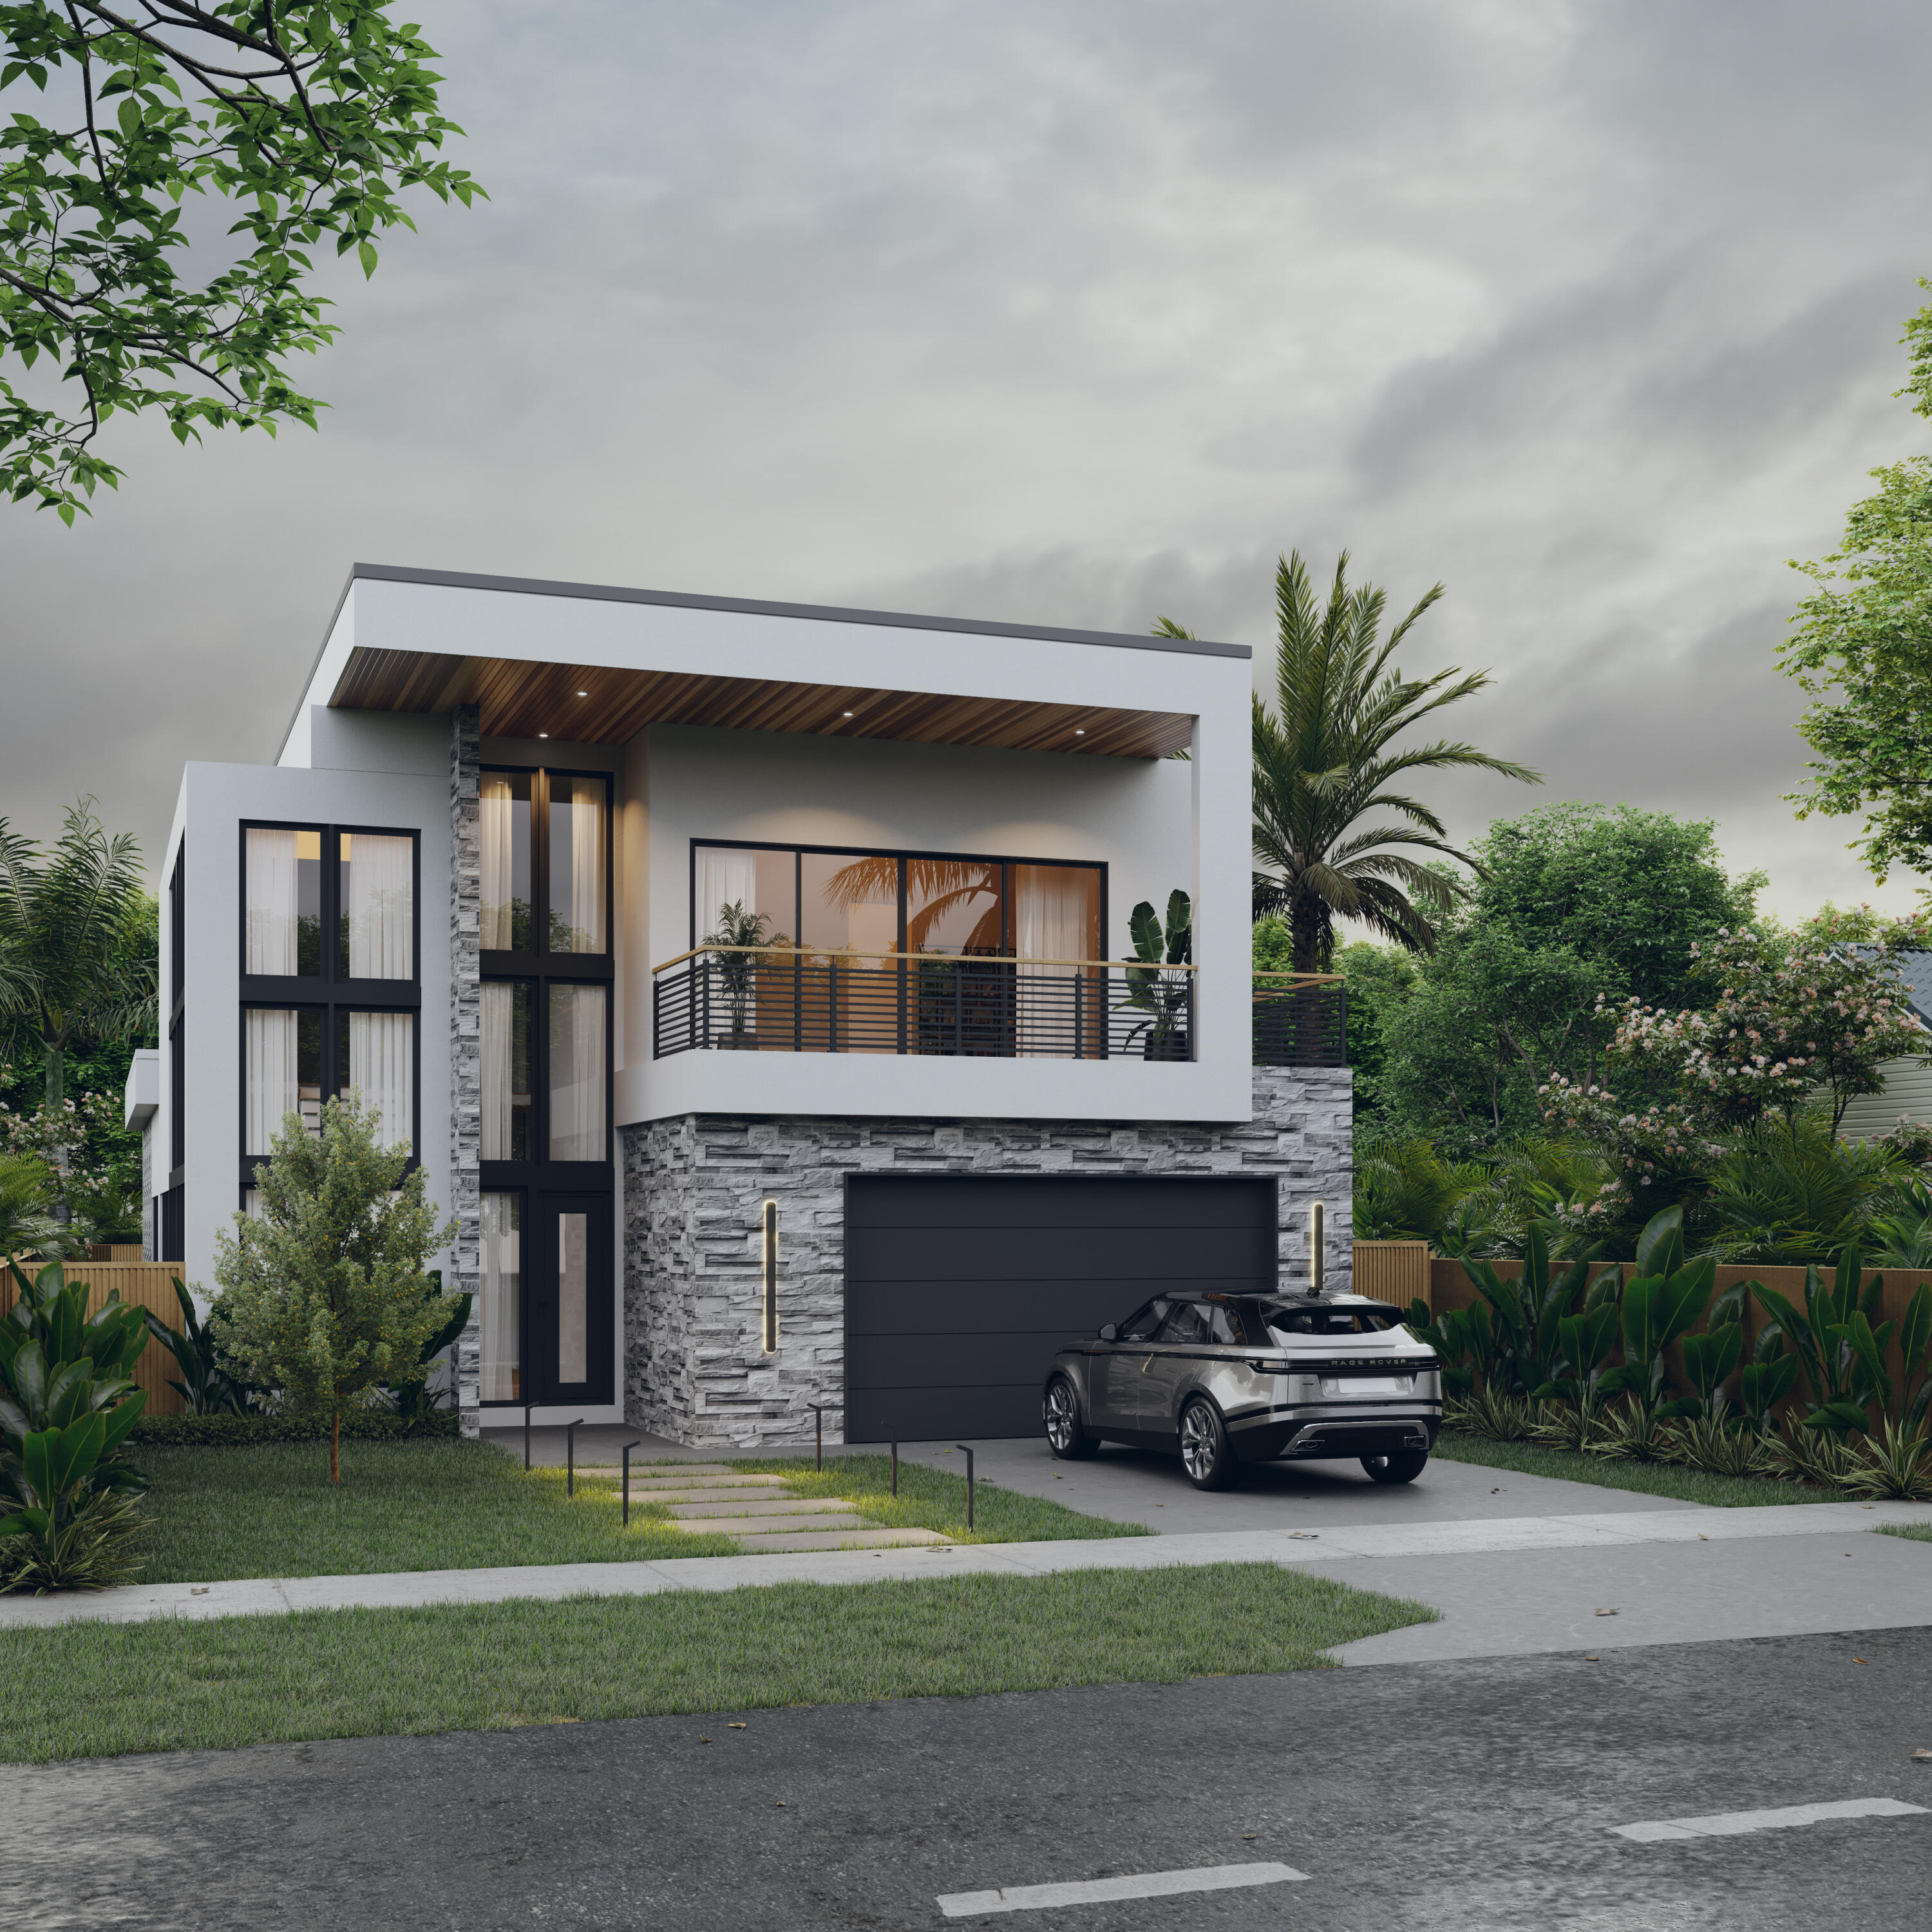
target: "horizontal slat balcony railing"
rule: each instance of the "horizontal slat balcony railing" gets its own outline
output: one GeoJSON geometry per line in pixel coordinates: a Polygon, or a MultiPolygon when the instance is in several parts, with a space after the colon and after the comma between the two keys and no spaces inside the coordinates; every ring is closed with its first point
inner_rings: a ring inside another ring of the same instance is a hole
{"type": "Polygon", "coordinates": [[[1194,974],[1191,968],[1142,968],[1114,962],[1016,959],[1004,956],[832,954],[791,949],[704,946],[656,969],[653,992],[655,1058],[702,1049],[1072,1059],[1139,1058],[1184,1061],[1192,1058],[1194,974]]]}
{"type": "Polygon", "coordinates": [[[1347,1065],[1346,990],[1338,976],[1256,974],[1252,1006],[1252,1064],[1264,1066],[1343,1067],[1347,1065]]]}
{"type": "MultiPolygon", "coordinates": [[[[841,1052],[995,1058],[1190,1061],[1196,1051],[1196,975],[1191,967],[1148,967],[1121,961],[1027,959],[977,956],[832,954],[801,949],[703,946],[658,967],[653,977],[654,1058],[694,1051],[841,1052]]],[[[1254,1051],[1256,1064],[1339,1066],[1346,1063],[1340,986],[1276,976],[1287,988],[1255,995],[1254,1051]]]]}

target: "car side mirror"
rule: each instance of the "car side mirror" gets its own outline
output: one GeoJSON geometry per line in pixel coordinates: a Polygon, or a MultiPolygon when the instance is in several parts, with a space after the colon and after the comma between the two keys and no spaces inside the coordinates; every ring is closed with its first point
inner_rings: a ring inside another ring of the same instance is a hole
{"type": "Polygon", "coordinates": [[[1110,1323],[1102,1326],[1098,1332],[1098,1339],[1104,1342],[1112,1342],[1118,1339],[1118,1325],[1110,1323]]]}

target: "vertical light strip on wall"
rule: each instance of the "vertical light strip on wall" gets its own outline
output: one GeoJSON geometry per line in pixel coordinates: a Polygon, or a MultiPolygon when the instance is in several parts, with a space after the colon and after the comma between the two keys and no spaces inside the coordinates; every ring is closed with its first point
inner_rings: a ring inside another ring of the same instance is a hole
{"type": "Polygon", "coordinates": [[[1310,1293],[1314,1297],[1322,1296],[1324,1286],[1324,1204],[1318,1201],[1311,1204],[1309,1211],[1310,1293]]]}
{"type": "Polygon", "coordinates": [[[765,1354],[776,1354],[778,1346],[778,1203],[767,1198],[762,1204],[763,1277],[762,1346],[765,1354]]]}

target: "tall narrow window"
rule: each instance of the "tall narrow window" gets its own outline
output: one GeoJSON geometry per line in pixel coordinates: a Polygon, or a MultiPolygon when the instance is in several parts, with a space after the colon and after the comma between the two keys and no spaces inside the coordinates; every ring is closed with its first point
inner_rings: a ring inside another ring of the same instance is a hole
{"type": "Polygon", "coordinates": [[[322,970],[321,925],[322,920],[321,833],[316,830],[250,827],[246,831],[245,971],[250,974],[320,978],[322,970]]]}
{"type": "Polygon", "coordinates": [[[379,1144],[392,1148],[412,1144],[414,1136],[414,1013],[408,1012],[338,1011],[337,1016],[337,1073],[334,1090],[346,1100],[357,1094],[365,1108],[373,1107],[380,1115],[379,1144]]]}
{"type": "Polygon", "coordinates": [[[580,1383],[588,1378],[589,1286],[589,1216],[584,1213],[565,1212],[558,1214],[557,1299],[558,1382],[563,1384],[580,1383]]]}
{"type": "Polygon", "coordinates": [[[549,1159],[561,1162],[601,1162],[607,1159],[606,1095],[607,1048],[606,990],[602,986],[553,984],[549,988],[548,1038],[549,1086],[549,1159]]]}
{"type": "Polygon", "coordinates": [[[310,1132],[319,1132],[321,1099],[322,1015],[311,1010],[248,1009],[244,1014],[246,1116],[244,1124],[244,1154],[266,1158],[287,1114],[295,1113],[310,1132]]]}
{"type": "Polygon", "coordinates": [[[532,778],[528,773],[483,772],[480,781],[481,881],[480,945],[484,950],[528,952],[534,949],[531,819],[532,778]]]}
{"type": "Polygon", "coordinates": [[[481,1159],[526,1162],[535,1157],[532,1143],[532,1066],[531,1028],[532,988],[527,981],[488,981],[481,986],[481,1159]]]}
{"type": "Polygon", "coordinates": [[[521,1399],[520,1347],[522,1284],[520,1243],[523,1197],[514,1192],[490,1192],[481,1196],[480,1310],[481,1342],[480,1400],[484,1402],[515,1401],[521,1399]]]}
{"type": "Polygon", "coordinates": [[[1016,1052],[1022,1056],[1059,1056],[1099,1050],[1104,1022],[1104,993],[1096,970],[1076,963],[1098,959],[1100,941],[1100,878],[1097,870],[1085,867],[1017,864],[1011,868],[1013,950],[1020,962],[1016,969],[1016,1052]]]}
{"type": "Polygon", "coordinates": [[[548,950],[554,952],[601,954],[608,950],[604,902],[606,785],[603,778],[551,772],[548,782],[548,950]]]}
{"type": "Polygon", "coordinates": [[[408,836],[344,832],[340,835],[340,932],[337,972],[350,979],[407,980],[412,976],[414,839],[408,836]]]}

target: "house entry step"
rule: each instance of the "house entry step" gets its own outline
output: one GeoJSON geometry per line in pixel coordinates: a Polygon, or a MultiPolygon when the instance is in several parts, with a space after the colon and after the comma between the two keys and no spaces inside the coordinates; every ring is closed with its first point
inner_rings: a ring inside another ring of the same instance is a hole
{"type": "Polygon", "coordinates": [[[675,1519],[760,1519],[769,1516],[853,1512],[854,1506],[843,1498],[803,1498],[792,1495],[771,1498],[747,1499],[734,1497],[670,1503],[666,1506],[675,1519]]]}

